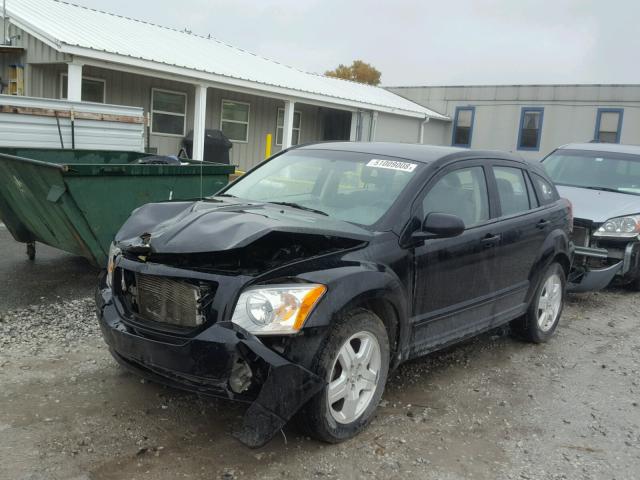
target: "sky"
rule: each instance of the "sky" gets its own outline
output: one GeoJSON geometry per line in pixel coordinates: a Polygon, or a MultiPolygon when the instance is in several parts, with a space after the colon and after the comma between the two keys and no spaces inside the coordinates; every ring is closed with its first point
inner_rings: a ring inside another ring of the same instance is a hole
{"type": "Polygon", "coordinates": [[[358,58],[370,63],[382,72],[382,86],[578,83],[640,83],[640,77],[640,0],[387,0],[216,0],[68,0],[74,3],[201,34],[208,34],[227,43],[306,71],[320,73],[358,58]]]}

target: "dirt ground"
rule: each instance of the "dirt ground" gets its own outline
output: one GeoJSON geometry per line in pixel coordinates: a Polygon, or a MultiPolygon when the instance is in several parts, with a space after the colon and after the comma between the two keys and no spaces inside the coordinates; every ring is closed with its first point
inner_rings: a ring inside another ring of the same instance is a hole
{"type": "MultiPolygon", "coordinates": [[[[65,287],[60,295],[42,294],[28,285],[39,278],[27,275],[17,281],[11,272],[31,268],[20,252],[0,264],[0,439],[0,479],[67,480],[264,478],[268,479],[334,478],[434,479],[640,479],[640,295],[619,289],[570,297],[556,337],[548,344],[535,346],[514,340],[505,331],[491,332],[461,346],[405,364],[393,374],[373,424],[357,438],[340,445],[326,445],[301,436],[291,427],[261,450],[248,450],[230,435],[239,424],[245,407],[224,401],[208,399],[145,382],[117,367],[100,339],[86,283],[94,275],[89,266],[72,257],[49,252],[57,264],[76,273],[70,277],[49,273],[65,287]],[[12,289],[26,289],[20,296],[12,289]]],[[[8,243],[0,234],[0,249],[8,243]]]]}

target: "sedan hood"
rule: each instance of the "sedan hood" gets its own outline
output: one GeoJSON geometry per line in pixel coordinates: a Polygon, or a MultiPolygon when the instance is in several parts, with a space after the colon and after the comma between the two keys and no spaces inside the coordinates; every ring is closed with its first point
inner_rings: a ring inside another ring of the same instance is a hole
{"type": "Polygon", "coordinates": [[[588,220],[600,224],[611,218],[640,213],[640,196],[629,194],[596,190],[576,187],[562,186],[558,185],[557,188],[561,196],[568,199],[572,203],[574,216],[576,218],[588,220]]]}
{"type": "Polygon", "coordinates": [[[364,241],[368,241],[372,236],[371,232],[355,225],[315,213],[267,203],[244,202],[233,198],[218,199],[214,198],[195,202],[172,202],[147,204],[135,210],[116,236],[116,242],[132,246],[148,246],[152,252],[171,254],[176,253],[192,253],[217,252],[245,247],[273,232],[314,235],[364,241]]]}

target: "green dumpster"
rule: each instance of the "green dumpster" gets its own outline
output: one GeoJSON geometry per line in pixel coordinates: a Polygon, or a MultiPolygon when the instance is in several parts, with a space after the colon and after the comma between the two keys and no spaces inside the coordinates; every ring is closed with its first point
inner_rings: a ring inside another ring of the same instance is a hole
{"type": "Polygon", "coordinates": [[[231,165],[186,160],[183,165],[139,164],[135,162],[148,154],[136,152],[23,148],[0,148],[0,217],[16,240],[27,244],[27,253],[32,260],[35,255],[35,242],[40,242],[85,257],[97,266],[105,266],[110,244],[117,231],[134,209],[149,202],[196,199],[214,194],[228,183],[228,177],[236,168],[231,165]]]}

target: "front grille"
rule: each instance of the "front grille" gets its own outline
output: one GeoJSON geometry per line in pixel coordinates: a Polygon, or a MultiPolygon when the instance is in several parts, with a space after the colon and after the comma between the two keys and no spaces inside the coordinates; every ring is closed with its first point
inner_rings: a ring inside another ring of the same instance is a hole
{"type": "Polygon", "coordinates": [[[187,328],[194,328],[204,323],[204,316],[201,307],[202,292],[198,286],[186,282],[159,276],[135,273],[135,289],[133,289],[133,298],[137,312],[143,319],[187,328]]]}

